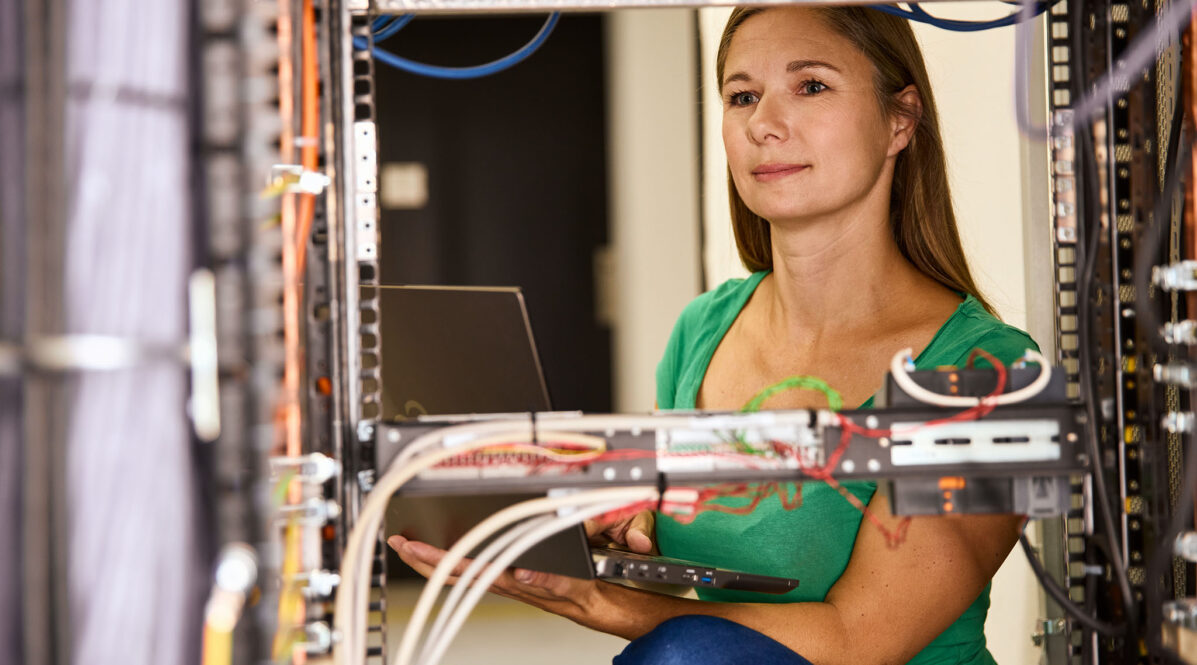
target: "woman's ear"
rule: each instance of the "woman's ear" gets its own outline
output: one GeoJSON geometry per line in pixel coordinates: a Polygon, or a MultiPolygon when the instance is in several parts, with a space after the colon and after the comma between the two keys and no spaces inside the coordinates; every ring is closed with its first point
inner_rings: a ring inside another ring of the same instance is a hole
{"type": "Polygon", "coordinates": [[[897,111],[893,114],[891,120],[891,139],[888,156],[895,156],[908,146],[914,135],[915,130],[922,114],[922,106],[921,97],[915,85],[909,85],[894,95],[897,111]]]}

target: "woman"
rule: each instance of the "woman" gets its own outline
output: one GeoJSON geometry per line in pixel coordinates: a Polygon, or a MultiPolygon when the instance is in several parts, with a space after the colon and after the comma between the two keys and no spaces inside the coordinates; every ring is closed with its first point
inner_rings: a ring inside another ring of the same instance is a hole
{"type": "MultiPolygon", "coordinates": [[[[1034,345],[1029,336],[994,319],[968,273],[952,211],[935,106],[917,42],[904,20],[859,7],[811,8],[787,7],[733,11],[720,44],[717,72],[724,101],[723,134],[728,160],[736,241],[751,278],[730,281],[693,301],[681,315],[657,372],[659,408],[739,409],[763,387],[793,375],[817,375],[839,390],[847,405],[869,407],[895,351],[908,347],[922,350],[915,362],[921,368],[963,364],[972,348],[983,348],[1009,364],[1034,345]]],[[[616,664],[651,663],[992,663],[982,632],[988,601],[988,583],[1018,538],[1018,516],[915,517],[900,547],[889,548],[883,535],[833,489],[819,482],[801,484],[802,506],[789,512],[771,498],[748,517],[706,512],[686,527],[664,516],[654,528],[661,553],[743,571],[798,577],[800,588],[780,598],[743,592],[701,592],[701,600],[668,597],[614,585],[522,571],[505,574],[494,590],[632,641],[616,664]]],[[[598,527],[636,550],[648,550],[654,529],[642,519],[598,527]]],[[[390,541],[405,561],[426,575],[440,558],[439,550],[397,537],[390,541]]],[[[891,529],[899,523],[871,482],[844,485],[891,529]]],[[[790,392],[771,397],[768,408],[825,407],[815,394],[790,392]]]]}

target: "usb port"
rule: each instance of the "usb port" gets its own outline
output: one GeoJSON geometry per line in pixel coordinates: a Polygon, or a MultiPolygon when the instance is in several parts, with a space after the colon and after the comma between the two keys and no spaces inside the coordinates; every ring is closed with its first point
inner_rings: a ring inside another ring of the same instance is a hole
{"type": "Polygon", "coordinates": [[[704,576],[701,578],[701,582],[705,584],[709,584],[713,582],[713,577],[709,576],[704,576]]]}

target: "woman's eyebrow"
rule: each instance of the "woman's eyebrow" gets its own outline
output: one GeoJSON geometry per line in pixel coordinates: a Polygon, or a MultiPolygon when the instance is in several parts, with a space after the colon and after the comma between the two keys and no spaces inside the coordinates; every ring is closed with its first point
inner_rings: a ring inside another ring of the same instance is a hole
{"type": "Polygon", "coordinates": [[[786,72],[791,73],[810,68],[821,68],[830,70],[838,73],[840,70],[833,65],[824,61],[812,60],[798,60],[792,61],[787,65],[786,72]]]}
{"type": "MultiPolygon", "coordinates": [[[[804,59],[792,61],[788,63],[786,69],[787,73],[792,73],[806,69],[819,68],[830,70],[839,73],[840,71],[837,67],[827,62],[818,60],[804,59]]],[[[729,75],[724,79],[723,84],[725,86],[730,83],[738,81],[749,82],[753,80],[749,74],[743,71],[739,71],[729,75]]]]}
{"type": "Polygon", "coordinates": [[[753,80],[751,76],[745,72],[741,71],[727,76],[723,81],[723,86],[736,81],[750,82],[753,80]]]}

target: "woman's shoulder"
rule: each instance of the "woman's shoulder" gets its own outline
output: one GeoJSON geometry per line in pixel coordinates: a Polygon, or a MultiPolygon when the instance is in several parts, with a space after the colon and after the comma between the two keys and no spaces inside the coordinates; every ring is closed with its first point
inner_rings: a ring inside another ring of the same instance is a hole
{"type": "Polygon", "coordinates": [[[964,300],[928,346],[920,364],[931,367],[942,365],[962,365],[974,349],[981,349],[995,356],[1002,362],[1008,364],[1022,357],[1027,349],[1039,350],[1038,345],[1026,331],[1003,321],[985,309],[979,300],[969,294],[964,300]]]}
{"type": "Polygon", "coordinates": [[[735,318],[766,273],[760,272],[747,277],[730,279],[693,299],[682,311],[675,324],[656,372],[658,408],[666,409],[678,407],[678,385],[684,383],[693,389],[682,392],[681,405],[690,408],[705,369],[706,363],[723,333],[735,318]]]}
{"type": "Polygon", "coordinates": [[[716,325],[729,314],[733,316],[739,312],[767,272],[757,272],[743,278],[733,278],[726,280],[714,288],[699,295],[688,303],[678,318],[677,327],[687,329],[712,325],[716,325]]]}

